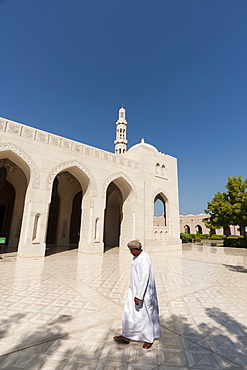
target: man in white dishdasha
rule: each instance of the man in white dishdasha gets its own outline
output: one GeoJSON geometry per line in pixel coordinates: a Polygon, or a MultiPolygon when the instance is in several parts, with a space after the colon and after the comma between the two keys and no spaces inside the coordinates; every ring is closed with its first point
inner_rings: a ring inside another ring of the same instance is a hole
{"type": "Polygon", "coordinates": [[[137,341],[143,341],[143,348],[147,349],[151,347],[155,339],[161,337],[161,331],[160,327],[158,303],[151,259],[147,253],[142,250],[142,246],[139,240],[132,240],[127,245],[131,253],[134,257],[132,263],[130,282],[128,293],[122,317],[122,335],[116,336],[113,338],[115,342],[127,344],[132,340],[137,341]]]}

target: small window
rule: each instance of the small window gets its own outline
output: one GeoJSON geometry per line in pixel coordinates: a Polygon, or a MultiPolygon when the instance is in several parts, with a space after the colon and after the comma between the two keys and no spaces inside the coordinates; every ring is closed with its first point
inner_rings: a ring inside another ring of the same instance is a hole
{"type": "Polygon", "coordinates": [[[98,240],[98,230],[99,218],[96,218],[95,223],[94,238],[94,240],[98,240]]]}
{"type": "Polygon", "coordinates": [[[165,165],[162,165],[161,170],[161,175],[164,176],[166,175],[166,169],[165,165]]]}
{"type": "Polygon", "coordinates": [[[159,175],[160,175],[160,165],[158,162],[156,165],[156,174],[159,175]]]}
{"type": "Polygon", "coordinates": [[[39,243],[38,237],[39,235],[40,221],[41,213],[40,215],[39,213],[35,215],[33,231],[32,242],[35,243],[39,243]]]}

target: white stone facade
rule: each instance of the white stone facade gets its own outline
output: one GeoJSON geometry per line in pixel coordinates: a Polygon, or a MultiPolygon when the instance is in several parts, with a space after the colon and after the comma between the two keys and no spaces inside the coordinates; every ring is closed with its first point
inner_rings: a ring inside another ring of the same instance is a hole
{"type": "Polygon", "coordinates": [[[8,247],[18,247],[18,254],[25,257],[36,256],[44,256],[47,247],[70,245],[78,246],[78,251],[86,253],[103,253],[106,249],[116,246],[125,249],[128,241],[137,238],[141,240],[146,251],[171,250],[181,248],[179,221],[177,169],[176,158],[161,153],[154,147],[143,141],[120,155],[108,152],[9,120],[0,118],[0,167],[7,168],[6,185],[0,189],[0,236],[6,236],[8,247]],[[154,202],[157,197],[164,202],[166,220],[165,225],[159,227],[160,238],[157,240],[153,223],[154,202]]]}

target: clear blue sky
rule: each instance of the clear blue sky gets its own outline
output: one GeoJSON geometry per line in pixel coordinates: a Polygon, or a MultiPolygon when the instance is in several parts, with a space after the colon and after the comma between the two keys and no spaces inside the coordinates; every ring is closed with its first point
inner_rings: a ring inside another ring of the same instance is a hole
{"type": "Polygon", "coordinates": [[[146,142],[154,145],[160,151],[178,158],[180,205],[180,214],[201,213],[217,191],[224,191],[228,176],[247,176],[246,160],[247,156],[247,0],[241,0],[31,0],[0,0],[0,116],[45,130],[110,151],[114,151],[115,124],[122,101],[127,111],[129,146],[135,145],[143,136],[146,142]]]}

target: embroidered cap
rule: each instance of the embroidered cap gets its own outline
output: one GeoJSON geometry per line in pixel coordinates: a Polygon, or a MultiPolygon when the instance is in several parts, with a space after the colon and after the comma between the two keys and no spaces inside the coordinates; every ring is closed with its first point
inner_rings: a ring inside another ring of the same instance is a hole
{"type": "Polygon", "coordinates": [[[135,240],[130,241],[127,245],[129,249],[141,249],[142,247],[142,246],[141,242],[137,239],[135,240]]]}

